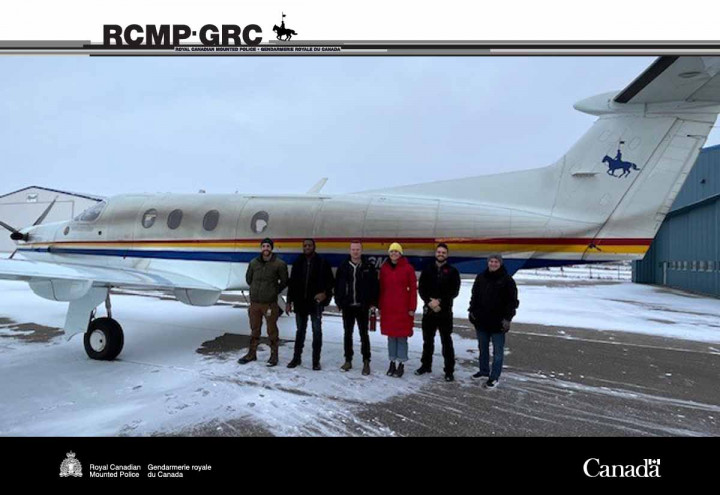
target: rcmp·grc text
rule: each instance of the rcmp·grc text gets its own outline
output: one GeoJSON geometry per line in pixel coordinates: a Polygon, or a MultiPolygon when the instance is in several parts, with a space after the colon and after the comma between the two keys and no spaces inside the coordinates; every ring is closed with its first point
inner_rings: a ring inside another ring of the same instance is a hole
{"type": "Polygon", "coordinates": [[[232,24],[224,24],[219,27],[212,24],[206,24],[197,31],[186,25],[144,25],[133,24],[124,28],[119,25],[103,25],[103,42],[104,46],[159,47],[165,48],[179,45],[182,41],[197,37],[204,46],[235,46],[243,44],[251,46],[258,45],[262,42],[262,30],[257,24],[249,24],[244,27],[232,24]]]}

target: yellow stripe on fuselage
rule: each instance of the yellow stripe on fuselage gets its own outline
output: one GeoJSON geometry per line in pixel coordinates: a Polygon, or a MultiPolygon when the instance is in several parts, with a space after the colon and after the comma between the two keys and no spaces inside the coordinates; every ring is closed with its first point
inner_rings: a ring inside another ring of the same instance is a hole
{"type": "MultiPolygon", "coordinates": [[[[94,248],[145,250],[150,249],[187,249],[191,250],[228,249],[236,249],[244,251],[259,250],[258,241],[224,241],[216,242],[204,241],[168,241],[100,242],[92,242],[74,241],[54,243],[31,243],[27,247],[94,248]]],[[[464,254],[497,252],[508,253],[526,253],[531,252],[554,253],[583,253],[589,249],[587,243],[568,244],[546,243],[537,243],[517,244],[474,242],[456,242],[448,241],[447,244],[451,252],[464,254]]],[[[644,254],[649,249],[649,245],[639,244],[602,244],[597,248],[592,248],[589,252],[595,254],[644,254]]],[[[436,242],[406,242],[402,242],[404,254],[435,252],[436,242]]],[[[317,241],[316,245],[318,252],[348,252],[349,241],[342,241],[317,241]]],[[[275,241],[275,250],[302,251],[302,241],[275,241]]],[[[363,249],[367,252],[385,252],[391,242],[363,242],[363,249]]]]}

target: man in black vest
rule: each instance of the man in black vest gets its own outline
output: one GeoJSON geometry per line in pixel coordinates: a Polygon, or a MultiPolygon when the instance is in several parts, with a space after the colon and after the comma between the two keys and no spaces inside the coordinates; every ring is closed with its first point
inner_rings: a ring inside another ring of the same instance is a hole
{"type": "Polygon", "coordinates": [[[312,349],[313,361],[313,370],[321,370],[320,357],[322,345],[322,313],[325,307],[329,304],[333,294],[334,280],[330,264],[315,252],[315,243],[313,239],[304,239],[303,244],[303,254],[293,263],[288,288],[286,310],[288,314],[295,310],[297,330],[293,358],[287,368],[294,368],[300,364],[307,330],[308,316],[311,320],[313,335],[312,349]]]}
{"type": "Polygon", "coordinates": [[[363,358],[363,375],[369,375],[371,354],[368,327],[369,312],[371,308],[376,307],[379,291],[378,273],[374,265],[362,257],[362,244],[358,241],[353,241],[350,246],[350,255],[338,268],[336,272],[335,297],[336,304],[342,312],[344,331],[344,346],[345,362],[341,369],[348,372],[352,367],[353,349],[353,331],[356,320],[361,340],[361,351],[363,358]]]}
{"type": "Polygon", "coordinates": [[[455,353],[451,335],[453,328],[453,315],[452,311],[453,301],[459,293],[461,281],[458,270],[447,262],[448,248],[446,244],[440,243],[436,248],[435,261],[427,265],[423,270],[420,277],[418,286],[420,297],[425,302],[422,322],[423,340],[423,351],[420,368],[415,371],[416,376],[431,372],[434,349],[434,339],[437,329],[440,333],[444,363],[445,380],[449,382],[454,381],[455,353]]]}

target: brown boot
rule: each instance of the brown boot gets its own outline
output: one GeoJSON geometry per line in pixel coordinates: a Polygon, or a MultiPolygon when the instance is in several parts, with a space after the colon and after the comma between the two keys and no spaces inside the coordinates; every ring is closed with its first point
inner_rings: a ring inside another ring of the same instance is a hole
{"type": "Polygon", "coordinates": [[[249,363],[249,362],[257,360],[257,358],[255,352],[250,351],[244,356],[238,360],[238,363],[243,365],[249,363]]]}
{"type": "Polygon", "coordinates": [[[278,362],[278,350],[276,349],[272,349],[271,351],[271,355],[268,361],[267,360],[267,365],[268,367],[272,367],[277,366],[278,362]]]}
{"type": "Polygon", "coordinates": [[[344,364],[344,365],[341,366],[341,370],[346,372],[350,370],[352,367],[351,361],[347,360],[346,360],[344,364]]]}
{"type": "Polygon", "coordinates": [[[364,376],[370,375],[370,361],[368,360],[364,360],[363,368],[362,371],[362,375],[366,375],[364,376]]]}

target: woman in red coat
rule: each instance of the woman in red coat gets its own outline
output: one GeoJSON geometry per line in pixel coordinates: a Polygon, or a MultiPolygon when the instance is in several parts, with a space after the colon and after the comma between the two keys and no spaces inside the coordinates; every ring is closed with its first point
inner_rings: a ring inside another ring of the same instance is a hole
{"type": "Polygon", "coordinates": [[[380,272],[380,291],[379,302],[381,329],[382,334],[388,336],[388,347],[390,364],[386,375],[400,377],[404,374],[404,362],[408,360],[408,337],[413,335],[414,316],[417,304],[417,281],[414,268],[404,257],[401,245],[397,243],[392,243],[389,249],[389,259],[383,263],[380,272]]]}

